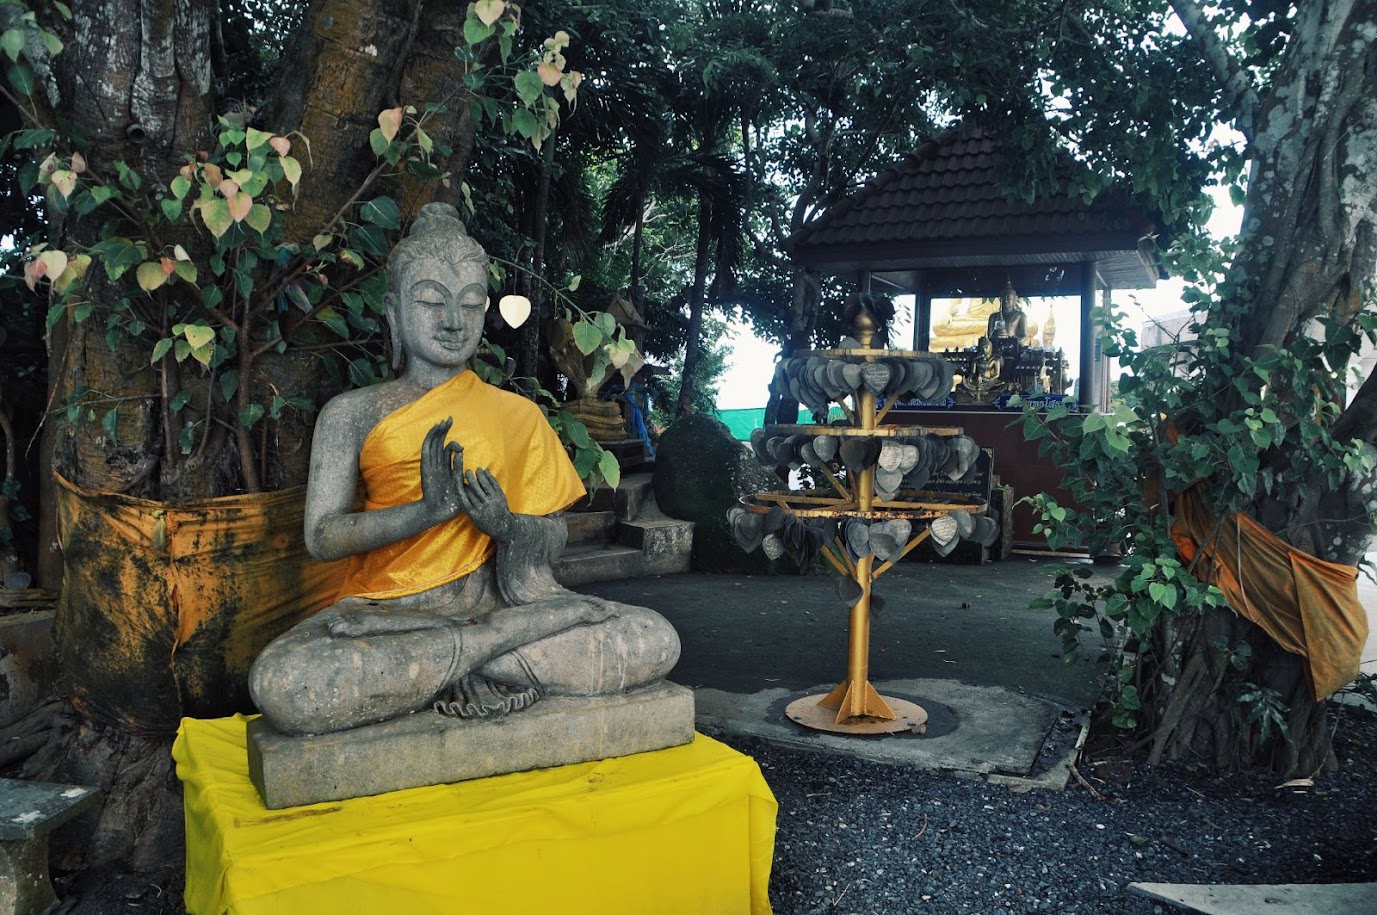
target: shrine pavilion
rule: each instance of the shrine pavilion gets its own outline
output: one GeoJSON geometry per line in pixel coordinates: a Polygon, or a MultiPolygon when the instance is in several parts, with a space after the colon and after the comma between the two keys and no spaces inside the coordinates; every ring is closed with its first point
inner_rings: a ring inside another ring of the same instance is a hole
{"type": "MultiPolygon", "coordinates": [[[[956,396],[941,404],[905,403],[894,410],[889,422],[960,425],[993,453],[995,473],[1020,496],[1059,489],[1056,469],[1036,460],[1036,447],[1025,443],[1005,407],[1014,394],[1078,403],[1083,411],[1108,405],[1108,367],[1095,318],[1097,299],[1107,303],[1110,289],[1150,289],[1166,275],[1155,257],[1157,228],[1149,216],[1112,187],[1086,203],[1072,179],[1082,167],[1064,153],[1054,164],[1055,191],[1030,202],[1012,196],[1003,177],[998,138],[972,125],[959,125],[938,134],[797,233],[789,242],[793,261],[817,272],[854,280],[859,291],[913,296],[913,350],[942,352],[959,377],[956,396]],[[1063,317],[1075,320],[1057,336],[1054,311],[1034,303],[1056,302],[1062,296],[1063,317]]],[[[1030,509],[1025,506],[1013,516],[1013,545],[1037,545],[1030,509]]]]}

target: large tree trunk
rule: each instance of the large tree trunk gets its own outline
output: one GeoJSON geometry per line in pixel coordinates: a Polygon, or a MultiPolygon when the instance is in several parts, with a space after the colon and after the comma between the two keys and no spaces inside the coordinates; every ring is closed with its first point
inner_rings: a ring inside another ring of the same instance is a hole
{"type": "MultiPolygon", "coordinates": [[[[1221,291],[1220,313],[1230,317],[1242,352],[1256,355],[1317,331],[1311,320],[1322,316],[1347,325],[1358,312],[1377,265],[1377,50],[1370,37],[1377,24],[1377,7],[1357,0],[1321,0],[1300,5],[1285,53],[1261,100],[1247,88],[1247,76],[1230,70],[1222,45],[1194,0],[1174,0],[1173,4],[1218,75],[1227,101],[1248,141],[1252,166],[1243,218],[1242,248],[1221,291]]],[[[1301,657],[1284,652],[1257,627],[1226,609],[1208,612],[1161,632],[1138,676],[1152,759],[1198,758],[1225,768],[1265,764],[1284,774],[1311,774],[1332,763],[1325,702],[1312,698],[1301,657]],[[1240,692],[1253,686],[1272,690],[1291,732],[1289,742],[1273,728],[1266,740],[1254,703],[1239,703],[1240,692]],[[1252,656],[1242,672],[1229,664],[1229,652],[1246,643],[1252,656]]],[[[1354,563],[1368,548],[1372,538],[1373,481],[1359,478],[1328,492],[1317,483],[1288,483],[1283,473],[1276,489],[1248,509],[1271,531],[1301,549],[1332,561],[1354,563]]],[[[1377,439],[1377,384],[1370,379],[1330,431],[1341,441],[1377,439]]],[[[1293,459],[1289,452],[1265,455],[1279,472],[1293,459]]],[[[1231,397],[1230,379],[1220,379],[1220,397],[1231,397]]]]}
{"type": "MultiPolygon", "coordinates": [[[[306,167],[288,222],[288,241],[305,241],[348,212],[348,204],[389,190],[399,198],[405,215],[436,195],[457,196],[458,188],[408,178],[396,187],[368,186],[377,162],[367,142],[381,109],[410,103],[423,111],[427,102],[445,103],[425,124],[431,138],[454,151],[435,165],[461,175],[474,136],[452,48],[462,41],[463,7],[434,0],[384,4],[381,0],[314,0],[289,48],[277,94],[265,104],[261,123],[282,135],[298,130],[307,140],[297,144],[306,167]]],[[[148,345],[125,339],[109,350],[103,308],[90,319],[67,326],[68,346],[50,364],[59,406],[81,391],[98,419],[109,409],[118,409],[117,437],[111,441],[98,422],[73,422],[59,429],[55,465],[85,487],[137,492],[151,498],[185,498],[303,483],[305,469],[294,434],[309,434],[309,428],[284,430],[262,425],[252,436],[237,428],[230,438],[238,449],[226,449],[222,421],[234,428],[238,409],[262,398],[255,388],[288,381],[288,394],[313,393],[319,373],[313,357],[288,353],[266,372],[249,357],[239,366],[247,394],[241,402],[219,404],[220,417],[208,422],[194,455],[183,460],[175,443],[181,422],[165,408],[168,391],[206,386],[198,365],[165,359],[161,368],[148,368],[148,345]]],[[[226,76],[212,69],[222,45],[215,0],[99,3],[83,0],[73,4],[76,50],[55,58],[56,109],[97,173],[110,175],[117,159],[135,167],[149,188],[164,187],[188,158],[215,147],[217,85],[226,76]]],[[[70,221],[64,241],[93,242],[97,220],[70,221]]],[[[184,239],[158,239],[162,244],[180,243],[195,256],[206,248],[191,230],[184,239]]],[[[267,330],[249,317],[247,339],[267,330]]],[[[179,284],[159,293],[187,296],[187,288],[179,284]]],[[[193,402],[208,405],[214,396],[207,390],[193,402]]],[[[157,336],[168,331],[150,322],[157,336]]]]}
{"type": "MultiPolygon", "coordinates": [[[[429,0],[313,0],[282,67],[283,81],[256,123],[283,135],[289,133],[305,170],[288,224],[289,240],[308,240],[360,199],[391,192],[407,215],[435,194],[455,195],[473,137],[453,48],[461,42],[465,5],[429,0]],[[421,111],[432,101],[446,104],[425,123],[430,137],[454,151],[434,164],[456,176],[452,189],[408,179],[385,188],[365,183],[377,175],[368,137],[383,108],[411,104],[421,111]]],[[[113,291],[108,284],[88,290],[96,308],[86,321],[66,320],[54,328],[49,373],[56,409],[79,403],[70,420],[51,427],[53,466],[83,487],[171,500],[302,483],[306,474],[310,418],[295,414],[278,423],[261,422],[251,435],[233,430],[239,404],[218,402],[219,417],[205,420],[194,454],[185,457],[176,443],[181,421],[167,407],[169,390],[192,389],[194,402],[211,414],[214,382],[194,360],[149,366],[151,342],[168,334],[168,320],[149,315],[150,339],[141,342],[124,335],[105,336],[113,291]],[[99,420],[115,409],[114,435],[99,420]]],[[[216,0],[72,0],[73,30],[65,52],[52,61],[52,83],[42,95],[63,131],[77,142],[93,173],[112,181],[117,160],[139,172],[145,188],[164,188],[185,161],[216,146],[217,87],[225,75],[214,68],[226,59],[216,0]]],[[[175,860],[180,843],[177,788],[168,751],[172,734],[131,734],[108,724],[83,722],[59,730],[25,770],[29,775],[98,784],[113,801],[94,819],[77,852],[90,865],[120,860],[140,866],[175,860]]],[[[315,356],[265,352],[240,364],[242,383],[316,401],[325,396],[315,356]]],[[[97,240],[100,215],[53,224],[53,245],[68,250],[97,240]]],[[[180,243],[201,264],[200,277],[209,278],[202,230],[188,228],[182,237],[149,239],[152,250],[180,243]]],[[[245,320],[240,346],[263,340],[264,325],[245,320]]],[[[106,616],[118,619],[123,601],[141,600],[141,594],[111,594],[106,616]]],[[[195,296],[189,284],[158,289],[159,294],[195,296]]],[[[45,500],[45,530],[52,531],[53,499],[45,500]]],[[[181,314],[196,313],[198,297],[181,301],[181,314]]],[[[152,313],[152,301],[143,296],[135,305],[152,313]]]]}
{"type": "Polygon", "coordinates": [[[711,249],[711,204],[706,192],[701,192],[699,202],[697,247],[692,285],[689,297],[689,322],[683,362],[683,369],[676,415],[683,416],[691,412],[696,390],[695,374],[701,358],[701,333],[711,249]]]}
{"type": "Polygon", "coordinates": [[[1158,663],[1140,666],[1137,685],[1144,702],[1143,730],[1150,734],[1148,761],[1154,765],[1168,758],[1198,761],[1226,770],[1263,766],[1285,776],[1312,775],[1335,765],[1325,703],[1314,701],[1302,659],[1281,649],[1263,630],[1230,610],[1195,615],[1176,625],[1161,627],[1151,648],[1158,663]],[[1250,718],[1254,704],[1239,701],[1243,682],[1276,692],[1277,712],[1286,725],[1288,735],[1273,721],[1264,728],[1260,718],[1250,718]],[[1246,674],[1229,664],[1229,654],[1216,648],[1221,641],[1235,651],[1246,644],[1252,652],[1246,674]]]}

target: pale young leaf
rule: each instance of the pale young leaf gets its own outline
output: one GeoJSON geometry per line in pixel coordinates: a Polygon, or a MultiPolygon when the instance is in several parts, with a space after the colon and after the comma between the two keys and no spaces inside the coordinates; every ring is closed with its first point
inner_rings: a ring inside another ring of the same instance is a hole
{"type": "Polygon", "coordinates": [[[384,137],[389,143],[396,137],[402,123],[403,111],[400,106],[384,110],[378,114],[377,121],[384,137]]]}
{"type": "Polygon", "coordinates": [[[555,64],[548,62],[543,62],[537,66],[537,72],[542,84],[548,87],[553,87],[559,84],[563,75],[562,71],[555,64]]]}
{"type": "Polygon", "coordinates": [[[77,176],[73,171],[65,169],[56,169],[51,174],[50,179],[54,187],[56,187],[64,198],[70,197],[76,186],[77,176]]]}
{"type": "Polygon", "coordinates": [[[53,281],[53,289],[60,294],[65,293],[70,286],[85,275],[92,261],[91,256],[86,254],[77,254],[70,258],[67,268],[53,281]]]}
{"type": "Polygon", "coordinates": [[[165,275],[169,275],[173,273],[176,268],[176,262],[173,258],[161,257],[159,263],[165,275]]]}
{"type": "Polygon", "coordinates": [[[181,244],[174,245],[173,251],[175,259],[179,261],[186,261],[190,260],[189,254],[181,244]]]}
{"type": "Polygon", "coordinates": [[[215,339],[215,329],[203,324],[187,324],[182,327],[182,334],[194,349],[201,348],[215,339]]]}
{"type": "Polygon", "coordinates": [[[280,160],[280,164],[283,170],[284,175],[289,182],[295,187],[299,182],[302,174],[302,168],[298,160],[291,156],[283,155],[280,160]]]}
{"type": "Polygon", "coordinates": [[[79,152],[73,152],[71,159],[71,170],[77,174],[83,174],[87,169],[87,163],[83,155],[79,152]]]}
{"type": "Polygon", "coordinates": [[[44,265],[44,274],[51,279],[59,278],[66,269],[70,258],[61,250],[47,250],[38,256],[38,260],[44,265]]]}
{"type": "Polygon", "coordinates": [[[201,218],[214,237],[219,238],[225,233],[233,222],[227,203],[222,199],[214,199],[200,207],[201,218]]]}
{"type": "Polygon", "coordinates": [[[281,157],[287,156],[291,148],[291,142],[288,138],[279,136],[273,136],[268,142],[277,154],[281,157]]]}
{"type": "Polygon", "coordinates": [[[254,205],[252,197],[241,191],[237,191],[226,198],[229,213],[233,221],[242,222],[247,218],[254,205]]]}
{"type": "Polygon", "coordinates": [[[246,220],[251,227],[261,233],[267,231],[271,224],[271,212],[268,207],[262,204],[254,204],[249,211],[246,220]]]}
{"type": "Polygon", "coordinates": [[[524,324],[531,312],[532,304],[528,297],[518,295],[506,295],[499,300],[499,312],[510,327],[518,328],[524,324]]]}
{"type": "Polygon", "coordinates": [[[502,15],[507,5],[505,0],[478,0],[473,5],[474,12],[478,19],[486,26],[492,26],[502,15]]]}
{"type": "Polygon", "coordinates": [[[625,386],[629,388],[633,378],[640,369],[644,366],[645,362],[644,357],[638,352],[632,352],[629,357],[626,363],[620,367],[620,372],[623,378],[625,386]]]}
{"type": "Polygon", "coordinates": [[[145,291],[152,292],[166,283],[168,274],[164,272],[160,262],[144,262],[139,265],[136,271],[137,284],[145,291]]]}

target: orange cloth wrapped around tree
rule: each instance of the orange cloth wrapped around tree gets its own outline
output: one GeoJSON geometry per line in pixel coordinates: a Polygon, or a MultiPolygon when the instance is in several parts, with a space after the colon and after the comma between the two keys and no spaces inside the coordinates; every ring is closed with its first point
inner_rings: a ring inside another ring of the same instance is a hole
{"type": "MultiPolygon", "coordinates": [[[[421,443],[434,424],[452,416],[454,421],[447,440],[462,445],[466,470],[488,469],[502,486],[512,513],[542,516],[566,508],[584,496],[585,489],[557,436],[537,406],[527,399],[485,383],[471,371],[465,371],[384,418],[366,437],[360,455],[360,477],[364,484],[365,509],[371,511],[421,499],[420,461],[421,443]]],[[[469,575],[494,554],[494,544],[462,513],[449,522],[353,558],[342,594],[374,598],[394,598],[423,592],[469,575]]]]}
{"type": "Polygon", "coordinates": [[[1258,625],[1286,651],[1305,657],[1312,692],[1316,700],[1327,697],[1357,677],[1369,628],[1367,615],[1357,596],[1357,568],[1325,561],[1290,546],[1248,516],[1235,513],[1218,527],[1194,488],[1176,496],[1172,536],[1182,560],[1188,564],[1203,552],[1195,574],[1220,589],[1236,612],[1258,625]]]}

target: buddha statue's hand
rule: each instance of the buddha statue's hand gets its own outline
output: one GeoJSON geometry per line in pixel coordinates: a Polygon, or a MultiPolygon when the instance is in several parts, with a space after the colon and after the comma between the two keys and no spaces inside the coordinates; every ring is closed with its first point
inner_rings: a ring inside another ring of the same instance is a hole
{"type": "Polygon", "coordinates": [[[459,492],[463,508],[478,529],[498,541],[506,541],[512,538],[515,520],[500,484],[486,468],[480,468],[476,471],[463,471],[463,483],[459,492]]]}
{"type": "Polygon", "coordinates": [[[453,418],[449,417],[433,425],[421,445],[420,472],[422,495],[427,517],[435,524],[448,520],[458,514],[464,507],[462,496],[463,466],[463,448],[457,443],[445,443],[445,439],[453,423],[453,418]]]}
{"type": "Polygon", "coordinates": [[[389,611],[360,609],[343,611],[328,623],[327,628],[332,636],[338,638],[357,638],[373,635],[435,629],[453,625],[456,621],[442,615],[415,611],[389,611]]]}

